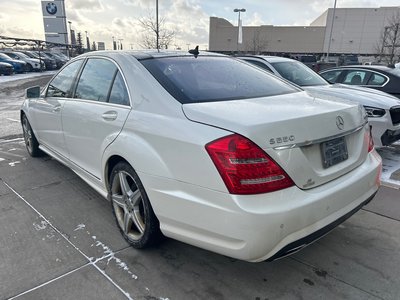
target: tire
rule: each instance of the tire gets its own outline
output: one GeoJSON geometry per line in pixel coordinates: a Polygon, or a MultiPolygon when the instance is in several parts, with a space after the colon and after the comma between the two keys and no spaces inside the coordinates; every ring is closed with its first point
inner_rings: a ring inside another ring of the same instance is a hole
{"type": "Polygon", "coordinates": [[[160,228],[158,219],[155,215],[145,190],[139,178],[131,166],[125,162],[120,162],[112,170],[109,182],[109,197],[114,215],[118,226],[123,236],[132,247],[139,249],[144,248],[158,244],[163,238],[160,228]]]}
{"type": "Polygon", "coordinates": [[[25,142],[26,147],[28,152],[30,156],[34,157],[38,157],[43,155],[43,153],[39,148],[39,144],[36,138],[29,122],[25,114],[22,117],[22,123],[23,135],[25,142]]]}
{"type": "Polygon", "coordinates": [[[29,62],[26,66],[26,72],[32,72],[33,68],[31,64],[30,66],[29,62]]]}

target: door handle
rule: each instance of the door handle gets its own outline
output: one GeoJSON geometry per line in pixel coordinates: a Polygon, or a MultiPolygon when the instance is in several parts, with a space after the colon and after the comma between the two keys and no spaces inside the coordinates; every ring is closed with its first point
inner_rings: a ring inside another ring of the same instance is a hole
{"type": "Polygon", "coordinates": [[[106,112],[102,114],[102,118],[107,121],[114,121],[116,119],[118,115],[116,111],[109,111],[107,112],[106,112]]]}
{"type": "Polygon", "coordinates": [[[58,105],[53,107],[53,112],[59,112],[61,109],[61,105],[58,105]]]}

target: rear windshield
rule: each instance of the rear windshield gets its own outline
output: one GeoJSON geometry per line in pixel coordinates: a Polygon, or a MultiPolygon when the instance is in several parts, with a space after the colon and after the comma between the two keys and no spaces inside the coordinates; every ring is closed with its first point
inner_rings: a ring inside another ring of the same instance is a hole
{"type": "Polygon", "coordinates": [[[271,63],[273,66],[283,78],[295,83],[300,86],[309,86],[328,85],[327,81],[320,76],[305,65],[296,61],[287,61],[285,62],[279,62],[271,63]]]}
{"type": "Polygon", "coordinates": [[[163,87],[176,99],[182,104],[204,102],[231,100],[244,99],[277,95],[298,92],[296,88],[263,71],[237,59],[229,57],[224,57],[200,56],[196,58],[191,56],[183,57],[170,57],[156,58],[141,60],[141,62],[163,87]]]}

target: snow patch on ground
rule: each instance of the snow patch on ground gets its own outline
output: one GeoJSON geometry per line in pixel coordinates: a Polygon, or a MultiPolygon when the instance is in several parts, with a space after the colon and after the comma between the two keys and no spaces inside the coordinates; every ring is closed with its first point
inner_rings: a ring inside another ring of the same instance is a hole
{"type": "Polygon", "coordinates": [[[85,228],[87,226],[84,224],[78,224],[76,228],[73,230],[76,231],[81,230],[85,228]]]}
{"type": "Polygon", "coordinates": [[[51,75],[55,74],[55,71],[46,71],[44,72],[30,73],[18,74],[14,74],[10,76],[0,76],[0,83],[12,82],[15,81],[24,79],[28,79],[45,75],[51,75]]]}
{"type": "Polygon", "coordinates": [[[13,161],[15,162],[11,162],[10,161],[9,166],[14,167],[15,167],[15,165],[20,163],[20,161],[13,161]]]}
{"type": "Polygon", "coordinates": [[[101,260],[108,258],[107,261],[107,266],[110,262],[114,261],[119,268],[124,271],[128,273],[132,279],[138,279],[138,277],[134,274],[130,270],[127,264],[120,259],[116,257],[115,258],[115,253],[106,245],[97,239],[95,235],[91,237],[95,240],[95,246],[103,249],[103,256],[99,258],[98,258],[94,261],[92,261],[92,263],[96,263],[101,260]]]}

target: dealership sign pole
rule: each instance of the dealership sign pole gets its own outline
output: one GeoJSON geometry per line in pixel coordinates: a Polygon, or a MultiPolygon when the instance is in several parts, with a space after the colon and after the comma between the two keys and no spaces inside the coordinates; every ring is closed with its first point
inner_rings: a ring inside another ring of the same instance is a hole
{"type": "Polygon", "coordinates": [[[68,38],[66,20],[66,16],[64,0],[45,1],[41,0],[43,19],[44,24],[45,38],[46,42],[67,45],[68,43],[68,38]]]}

